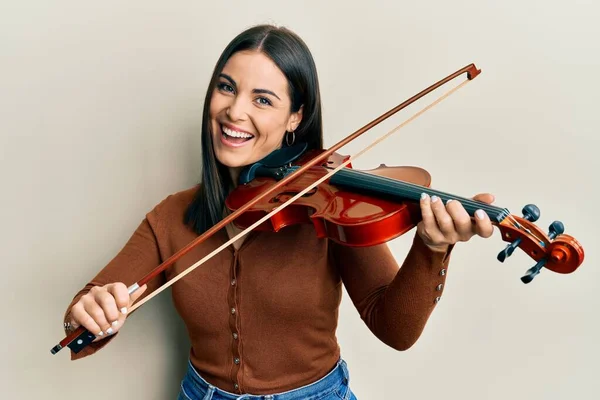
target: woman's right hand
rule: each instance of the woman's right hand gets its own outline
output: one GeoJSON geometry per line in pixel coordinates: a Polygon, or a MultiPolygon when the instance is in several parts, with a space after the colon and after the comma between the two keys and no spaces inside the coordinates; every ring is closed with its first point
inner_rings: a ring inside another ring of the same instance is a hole
{"type": "Polygon", "coordinates": [[[71,309],[70,322],[73,328],[76,329],[80,326],[84,326],[87,330],[96,336],[96,341],[103,339],[117,332],[124,324],[128,310],[131,306],[143,293],[148,288],[144,284],[129,297],[127,285],[120,283],[112,283],[102,286],[95,286],[75,303],[71,309]]]}

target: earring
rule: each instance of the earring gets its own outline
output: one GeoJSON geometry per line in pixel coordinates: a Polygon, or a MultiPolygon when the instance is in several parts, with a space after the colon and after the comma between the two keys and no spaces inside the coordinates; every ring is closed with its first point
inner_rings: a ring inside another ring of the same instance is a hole
{"type": "Polygon", "coordinates": [[[286,143],[288,146],[289,147],[293,145],[295,141],[295,131],[291,131],[293,132],[289,132],[286,135],[286,143]],[[291,142],[290,144],[290,133],[291,133],[292,137],[291,142]]]}

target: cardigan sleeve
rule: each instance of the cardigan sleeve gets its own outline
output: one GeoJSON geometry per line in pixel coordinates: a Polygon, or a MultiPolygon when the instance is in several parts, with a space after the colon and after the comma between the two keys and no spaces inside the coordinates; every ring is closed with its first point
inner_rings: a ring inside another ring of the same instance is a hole
{"type": "Polygon", "coordinates": [[[407,350],[417,341],[437,303],[441,298],[444,288],[449,260],[453,245],[445,253],[432,251],[416,233],[411,247],[400,268],[386,244],[357,248],[332,244],[332,256],[337,265],[348,294],[363,320],[373,334],[383,342],[396,350],[407,350]]]}
{"type": "MultiPolygon", "coordinates": [[[[94,278],[78,291],[66,309],[64,316],[64,321],[69,320],[72,306],[94,286],[102,286],[110,283],[121,282],[128,286],[134,283],[160,264],[162,260],[157,239],[157,232],[161,227],[159,223],[158,206],[147,214],[124,246],[108,264],[98,272],[94,278]]],[[[71,351],[71,360],[77,360],[92,354],[103,348],[117,336],[120,330],[113,335],[89,344],[77,354],[71,351]]],[[[150,294],[166,281],[163,273],[149,282],[145,291],[138,301],[150,294]]],[[[134,310],[128,317],[135,312],[134,310]]]]}

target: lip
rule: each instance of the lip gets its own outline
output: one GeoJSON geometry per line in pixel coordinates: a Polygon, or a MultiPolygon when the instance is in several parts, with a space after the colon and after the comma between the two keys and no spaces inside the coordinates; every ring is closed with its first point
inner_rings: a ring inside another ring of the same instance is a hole
{"type": "Polygon", "coordinates": [[[229,147],[237,148],[245,146],[252,142],[255,137],[252,133],[248,132],[237,127],[233,125],[225,123],[219,123],[219,134],[221,143],[226,146],[229,147]],[[229,141],[226,136],[222,130],[222,125],[230,129],[235,131],[247,133],[253,137],[241,143],[234,143],[229,141]]]}

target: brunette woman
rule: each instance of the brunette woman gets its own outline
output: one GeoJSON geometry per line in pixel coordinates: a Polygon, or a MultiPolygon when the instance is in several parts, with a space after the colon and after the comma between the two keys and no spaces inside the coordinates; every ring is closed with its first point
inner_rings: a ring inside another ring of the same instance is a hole
{"type": "MultiPolygon", "coordinates": [[[[472,220],[458,201],[443,204],[439,199],[423,196],[420,204],[423,217],[416,230],[410,250],[400,266],[386,245],[355,249],[317,238],[311,225],[293,225],[276,233],[252,232],[172,286],[174,305],[186,325],[191,341],[188,372],[182,381],[179,399],[356,399],[349,386],[349,371],[335,336],[343,284],[366,325],[377,338],[395,350],[406,350],[416,342],[444,290],[450,253],[455,243],[468,240],[475,235],[488,238],[494,230],[486,214],[478,211],[472,220]]],[[[219,221],[225,213],[224,199],[236,184],[241,170],[281,147],[305,141],[310,149],[323,148],[321,100],[316,66],[307,45],[291,30],[262,24],[246,30],[232,40],[218,59],[206,94],[202,123],[202,178],[198,185],[168,196],[148,213],[123,249],[75,296],[64,317],[67,333],[81,324],[99,337],[73,359],[85,357],[107,345],[124,324],[128,309],[135,300],[148,294],[239,232],[235,226],[229,226],[181,258],[165,273],[129,297],[127,287],[219,221]]],[[[474,198],[490,204],[493,195],[483,194],[474,198]]]]}

